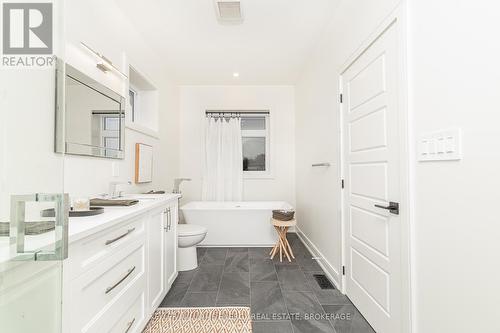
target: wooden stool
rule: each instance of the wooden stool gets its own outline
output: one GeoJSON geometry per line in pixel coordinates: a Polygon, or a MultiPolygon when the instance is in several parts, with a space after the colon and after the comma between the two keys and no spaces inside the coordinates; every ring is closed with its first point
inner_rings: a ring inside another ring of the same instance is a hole
{"type": "Polygon", "coordinates": [[[287,231],[289,228],[296,225],[296,220],[282,221],[271,218],[271,223],[275,228],[277,232],[278,236],[278,240],[276,244],[270,253],[272,260],[276,254],[279,249],[280,257],[280,262],[282,262],[283,255],[283,251],[290,263],[291,261],[290,255],[294,260],[295,258],[293,252],[289,243],[286,237],[287,231]]]}

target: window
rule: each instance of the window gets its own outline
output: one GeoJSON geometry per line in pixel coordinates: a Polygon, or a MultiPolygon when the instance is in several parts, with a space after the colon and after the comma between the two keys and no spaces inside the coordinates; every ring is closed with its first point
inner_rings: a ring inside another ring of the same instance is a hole
{"type": "Polygon", "coordinates": [[[120,116],[117,116],[109,114],[102,114],[98,116],[101,118],[100,146],[105,148],[105,156],[113,156],[117,153],[115,152],[120,149],[120,123],[121,121],[120,116]]]}
{"type": "Polygon", "coordinates": [[[248,114],[242,114],[241,118],[242,140],[243,164],[243,171],[246,176],[261,176],[270,173],[270,157],[269,118],[269,113],[250,113],[248,114]]]}
{"type": "Polygon", "coordinates": [[[120,127],[120,118],[118,117],[111,117],[107,116],[103,118],[104,122],[104,130],[111,131],[119,131],[120,127]]]}
{"type": "Polygon", "coordinates": [[[129,71],[128,104],[126,110],[127,127],[136,131],[152,136],[157,137],[159,124],[158,120],[159,110],[159,94],[158,90],[152,82],[144,75],[132,66],[129,66],[129,71]]]}

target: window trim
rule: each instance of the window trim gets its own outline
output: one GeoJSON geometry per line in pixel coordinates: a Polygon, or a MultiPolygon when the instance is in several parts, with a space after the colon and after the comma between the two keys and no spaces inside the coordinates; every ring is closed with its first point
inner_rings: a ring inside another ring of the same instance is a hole
{"type": "Polygon", "coordinates": [[[271,133],[271,119],[269,111],[251,112],[245,113],[244,111],[240,113],[241,118],[260,117],[265,117],[265,122],[266,126],[265,130],[241,130],[242,137],[264,137],[266,138],[266,171],[243,171],[243,179],[266,179],[273,178],[272,170],[272,166],[271,133]],[[262,134],[264,131],[264,136],[262,134]]]}
{"type": "Polygon", "coordinates": [[[136,112],[139,111],[137,107],[138,107],[139,94],[138,89],[136,89],[133,85],[129,84],[129,92],[128,97],[130,109],[130,119],[131,123],[137,124],[137,116],[136,112]],[[132,92],[134,96],[134,97],[133,105],[130,100],[130,92],[132,92]]]}

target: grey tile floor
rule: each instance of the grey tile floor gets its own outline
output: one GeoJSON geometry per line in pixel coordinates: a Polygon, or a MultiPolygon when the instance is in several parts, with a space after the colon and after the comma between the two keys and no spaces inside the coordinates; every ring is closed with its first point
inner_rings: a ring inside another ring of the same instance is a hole
{"type": "Polygon", "coordinates": [[[375,333],[349,299],[337,290],[322,290],[312,275],[324,273],[295,233],[289,233],[288,238],[296,258],[290,264],[287,259],[280,263],[279,258],[269,259],[270,248],[198,248],[199,267],[193,271],[180,272],[171,289],[161,304],[162,307],[201,307],[224,306],[251,306],[254,333],[301,333],[322,332],[345,333],[375,333]]]}

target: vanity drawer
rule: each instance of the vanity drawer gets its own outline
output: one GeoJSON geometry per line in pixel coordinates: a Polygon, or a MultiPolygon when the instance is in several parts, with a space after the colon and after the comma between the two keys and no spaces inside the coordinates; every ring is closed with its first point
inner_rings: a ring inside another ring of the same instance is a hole
{"type": "Polygon", "coordinates": [[[69,275],[70,279],[80,276],[84,272],[92,268],[103,260],[124,248],[134,240],[140,238],[145,239],[145,228],[147,217],[142,217],[136,218],[120,224],[107,230],[103,231],[70,245],[70,250],[68,263],[69,267],[69,275]]]}
{"type": "Polygon", "coordinates": [[[121,298],[126,297],[127,294],[133,292],[134,288],[140,288],[145,289],[145,244],[143,240],[139,240],[132,243],[128,247],[117,253],[94,268],[85,273],[80,277],[71,282],[71,301],[72,305],[71,314],[71,321],[84,330],[78,329],[77,331],[87,332],[88,323],[94,322],[115,303],[122,303],[121,298]]]}
{"type": "Polygon", "coordinates": [[[112,333],[130,333],[134,332],[139,331],[138,328],[142,328],[143,324],[145,320],[145,293],[143,292],[134,302],[125,313],[112,327],[109,332],[112,333]]]}
{"type": "Polygon", "coordinates": [[[145,293],[146,292],[134,289],[134,292],[124,296],[117,302],[116,302],[96,320],[93,321],[86,327],[79,333],[136,333],[141,331],[145,324],[146,319],[145,308],[145,293]]]}

